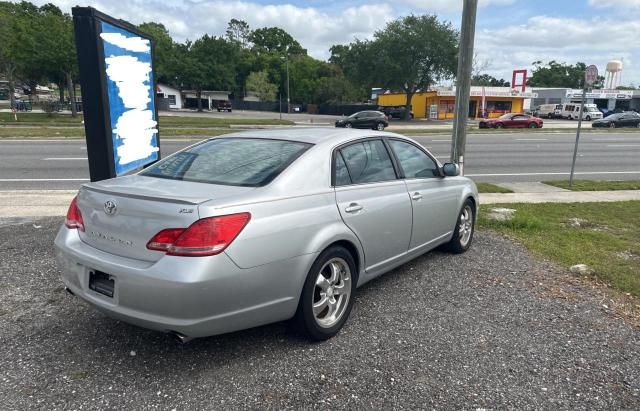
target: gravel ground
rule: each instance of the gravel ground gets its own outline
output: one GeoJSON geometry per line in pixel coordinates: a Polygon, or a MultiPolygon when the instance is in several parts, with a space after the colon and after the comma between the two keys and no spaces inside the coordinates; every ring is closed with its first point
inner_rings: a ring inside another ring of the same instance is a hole
{"type": "Polygon", "coordinates": [[[53,257],[52,242],[61,219],[45,219],[27,223],[6,221],[0,228],[0,400],[2,409],[124,409],[349,408],[418,408],[475,409],[479,408],[606,409],[640,409],[640,331],[614,315],[593,289],[579,285],[567,274],[546,263],[533,260],[521,247],[492,233],[480,232],[472,249],[460,257],[434,251],[360,288],[350,321],[336,338],[322,344],[310,344],[290,332],[282,323],[222,336],[201,339],[182,346],[166,335],[144,330],[107,318],[64,292],[53,257]]]}

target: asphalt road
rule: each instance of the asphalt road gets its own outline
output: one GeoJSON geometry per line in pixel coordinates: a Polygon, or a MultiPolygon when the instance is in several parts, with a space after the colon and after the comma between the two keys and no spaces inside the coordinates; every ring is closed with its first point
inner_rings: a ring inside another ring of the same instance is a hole
{"type": "MultiPolygon", "coordinates": [[[[575,139],[574,133],[523,133],[505,134],[471,134],[468,138],[464,173],[477,181],[498,182],[537,181],[568,178],[575,139]]],[[[84,140],[57,141],[45,140],[0,140],[0,190],[25,189],[75,189],[89,177],[84,140]]],[[[582,135],[576,169],[578,179],[640,179],[640,133],[586,133],[582,135]]],[[[428,148],[443,162],[448,159],[450,150],[450,136],[444,134],[414,137],[422,144],[428,148]]],[[[161,143],[163,157],[194,142],[166,140],[161,143]]]]}
{"type": "Polygon", "coordinates": [[[581,410],[640,409],[640,330],[616,315],[616,307],[598,287],[585,286],[573,276],[546,263],[535,261],[519,246],[496,235],[479,231],[473,247],[462,256],[433,251],[359,288],[350,319],[336,338],[314,345],[290,332],[285,324],[279,323],[226,335],[199,339],[182,346],[168,336],[112,320],[64,292],[54,260],[52,242],[61,221],[60,217],[0,228],[0,396],[3,410],[140,409],[185,410],[198,409],[562,409],[581,410]]]}

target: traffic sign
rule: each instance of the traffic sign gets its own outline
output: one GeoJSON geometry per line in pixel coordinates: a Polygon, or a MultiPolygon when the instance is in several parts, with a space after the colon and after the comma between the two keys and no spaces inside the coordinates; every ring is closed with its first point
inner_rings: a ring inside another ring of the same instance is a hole
{"type": "Polygon", "coordinates": [[[595,65],[591,65],[586,68],[585,75],[585,81],[588,86],[592,86],[597,80],[598,76],[598,70],[596,66],[595,65]]]}

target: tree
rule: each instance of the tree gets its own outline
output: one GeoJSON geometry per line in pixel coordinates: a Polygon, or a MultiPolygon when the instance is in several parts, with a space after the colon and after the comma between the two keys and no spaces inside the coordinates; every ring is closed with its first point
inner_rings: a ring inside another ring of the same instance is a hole
{"type": "Polygon", "coordinates": [[[266,27],[264,28],[256,29],[249,35],[249,39],[253,44],[254,51],[258,53],[274,53],[282,55],[293,55],[306,54],[306,50],[288,33],[279,27],[266,27]]]}
{"type": "Polygon", "coordinates": [[[577,89],[582,88],[583,84],[586,67],[585,63],[579,62],[574,65],[552,61],[545,65],[540,60],[533,63],[534,67],[532,75],[527,81],[528,85],[534,87],[550,87],[573,88],[577,89]]]}
{"type": "Polygon", "coordinates": [[[260,71],[258,72],[252,72],[248,77],[246,82],[246,86],[247,90],[254,92],[258,97],[262,101],[275,101],[276,95],[278,89],[277,85],[270,82],[267,71],[260,71]]]}
{"type": "Polygon", "coordinates": [[[503,79],[498,79],[490,75],[486,74],[473,75],[471,81],[471,86],[481,86],[502,87],[510,87],[510,82],[503,79]]]}
{"type": "Polygon", "coordinates": [[[244,48],[248,47],[249,43],[249,39],[251,32],[250,27],[247,22],[243,20],[238,20],[233,18],[229,21],[226,32],[226,37],[229,41],[237,43],[240,47],[244,48]]]}
{"type": "Polygon", "coordinates": [[[157,81],[165,84],[169,84],[178,87],[176,80],[177,75],[176,70],[177,65],[176,58],[176,46],[169,32],[163,24],[152,22],[145,22],[138,26],[140,30],[147,34],[152,38],[154,45],[154,68],[157,81]]]}
{"type": "Polygon", "coordinates": [[[410,119],[410,106],[413,95],[419,90],[425,90],[440,80],[454,77],[457,67],[458,33],[450,23],[438,21],[435,15],[412,15],[389,22],[383,30],[375,32],[372,41],[357,41],[346,47],[332,48],[332,62],[340,62],[348,76],[355,76],[356,83],[365,84],[368,78],[369,86],[374,85],[389,88],[402,89],[406,95],[406,119],[410,119]]]}
{"type": "Polygon", "coordinates": [[[13,33],[17,25],[17,4],[6,2],[0,2],[0,39],[3,39],[0,42],[0,73],[4,73],[8,82],[10,101],[11,107],[15,107],[15,99],[14,95],[15,83],[15,78],[17,67],[16,55],[19,45],[16,37],[13,33]]]}

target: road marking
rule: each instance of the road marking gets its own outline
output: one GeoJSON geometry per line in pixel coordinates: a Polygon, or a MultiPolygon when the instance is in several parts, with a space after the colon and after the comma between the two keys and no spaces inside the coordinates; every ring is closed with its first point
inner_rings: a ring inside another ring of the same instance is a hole
{"type": "Polygon", "coordinates": [[[609,138],[597,139],[593,139],[590,141],[599,142],[609,142],[614,141],[618,142],[629,141],[637,141],[637,138],[629,138],[627,139],[619,137],[620,138],[609,138]]]}
{"type": "Polygon", "coordinates": [[[432,140],[432,142],[451,142],[451,140],[449,139],[445,140],[432,140]]]}
{"type": "Polygon", "coordinates": [[[607,147],[640,147],[640,144],[610,144],[612,145],[607,145],[607,147]]]}
{"type": "MultiPolygon", "coordinates": [[[[569,175],[569,172],[543,172],[539,173],[501,173],[479,174],[465,174],[465,176],[470,177],[478,177],[519,176],[531,176],[554,175],[569,175]]],[[[640,174],[640,171],[595,171],[593,172],[575,172],[574,175],[595,175],[618,174],[640,174]]]]}
{"type": "Polygon", "coordinates": [[[548,139],[515,139],[518,141],[548,141],[548,139]]]}
{"type": "Polygon", "coordinates": [[[89,179],[87,178],[66,178],[50,179],[34,178],[30,179],[26,178],[28,179],[0,179],[0,182],[45,182],[68,181],[89,181],[89,179]]]}
{"type": "Polygon", "coordinates": [[[74,160],[87,160],[87,157],[79,157],[65,158],[59,157],[61,158],[54,157],[52,158],[45,158],[42,160],[49,161],[55,161],[74,160]]]}

